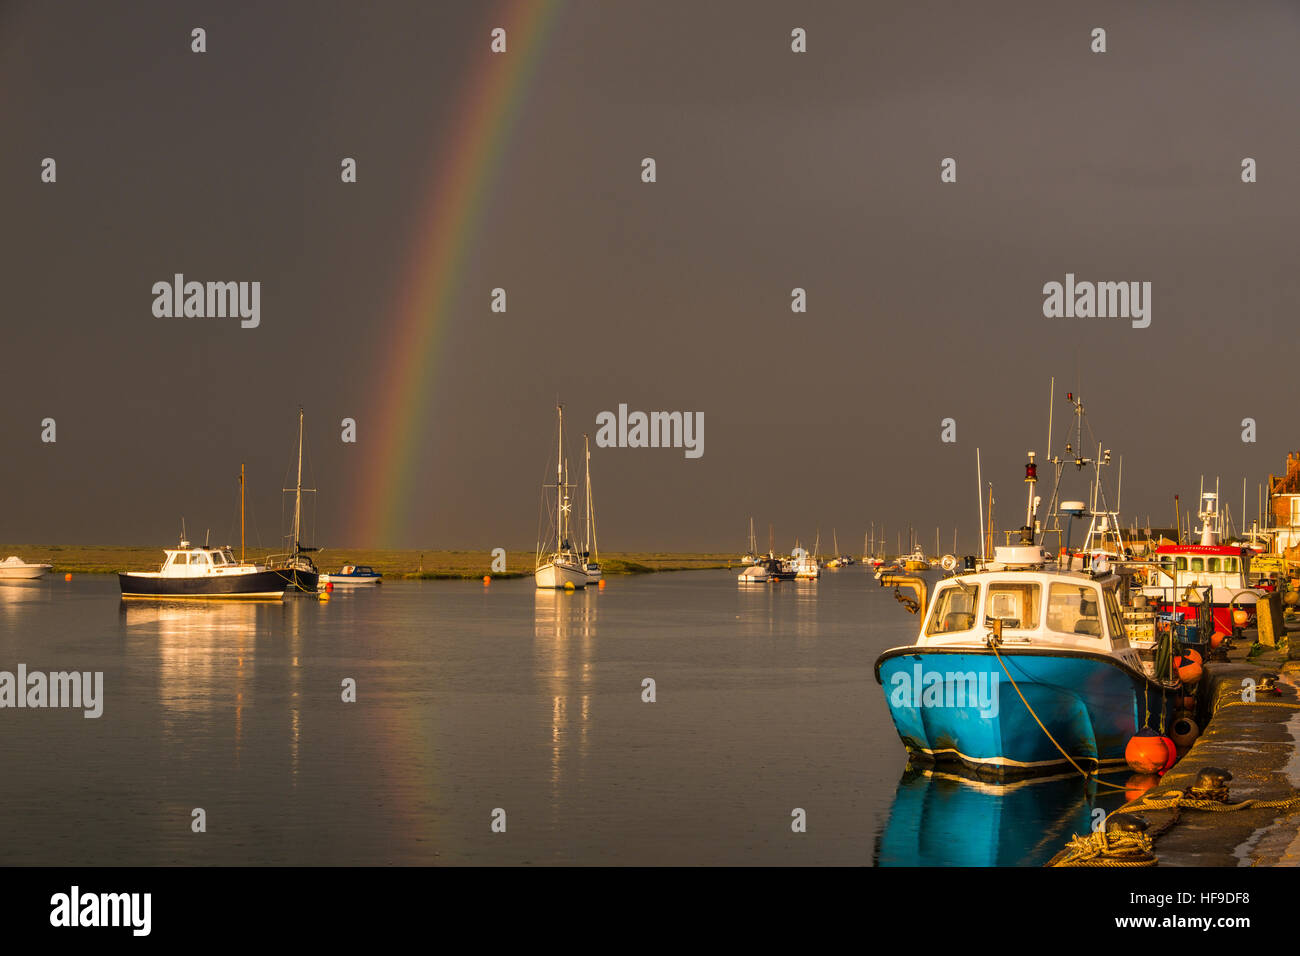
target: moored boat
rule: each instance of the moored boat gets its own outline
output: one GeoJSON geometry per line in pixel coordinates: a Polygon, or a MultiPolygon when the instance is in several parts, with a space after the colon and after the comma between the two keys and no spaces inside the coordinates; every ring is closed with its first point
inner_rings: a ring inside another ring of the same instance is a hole
{"type": "Polygon", "coordinates": [[[30,580],[40,578],[52,569],[52,565],[26,562],[16,556],[12,555],[0,563],[0,580],[30,580]]]}
{"type": "Polygon", "coordinates": [[[336,587],[353,587],[374,586],[382,583],[383,577],[381,573],[377,572],[370,566],[362,565],[358,566],[346,565],[338,572],[320,575],[320,585],[332,584],[336,587]]]}
{"type": "Polygon", "coordinates": [[[1020,544],[997,547],[992,560],[942,579],[927,601],[927,582],[917,574],[878,574],[882,585],[912,588],[917,600],[899,596],[922,615],[917,642],[883,652],[874,666],[898,734],[911,755],[920,761],[957,762],[992,777],[1046,773],[1074,767],[1089,773],[1124,762],[1127,743],[1140,729],[1170,726],[1182,685],[1148,676],[1138,652],[1126,637],[1117,591],[1123,579],[1111,571],[1085,571],[1054,562],[1034,539],[1036,470],[1031,457],[1026,473],[1030,499],[1020,544]]]}
{"type": "Polygon", "coordinates": [[[1220,539],[1218,492],[1203,491],[1199,516],[1202,521],[1199,543],[1160,545],[1155,550],[1156,564],[1148,570],[1142,591],[1162,612],[1175,614],[1185,620],[1195,619],[1202,603],[1211,604],[1215,630],[1231,635],[1236,627],[1247,626],[1255,619],[1256,604],[1263,591],[1250,587],[1253,550],[1248,546],[1223,544],[1220,539]]]}
{"type": "Polygon", "coordinates": [[[287,554],[270,556],[267,561],[266,569],[276,573],[283,579],[289,591],[313,594],[318,593],[320,572],[308,553],[319,549],[302,545],[301,541],[302,521],[302,496],[304,491],[315,492],[314,488],[304,489],[302,485],[303,439],[303,409],[299,406],[298,415],[297,467],[295,487],[282,489],[286,493],[292,490],[295,494],[292,529],[287,542],[287,554]]]}
{"type": "Polygon", "coordinates": [[[585,588],[589,581],[586,556],[571,545],[569,534],[569,522],[571,511],[569,491],[572,486],[567,483],[563,445],[563,423],[562,406],[557,404],[558,442],[556,483],[545,487],[554,487],[556,492],[555,533],[555,549],[548,553],[543,553],[539,541],[534,576],[537,589],[572,589],[585,588]]]}
{"type": "Polygon", "coordinates": [[[122,598],[189,599],[232,599],[281,600],[287,587],[285,579],[276,571],[237,561],[230,548],[195,547],[182,537],[177,549],[165,549],[166,558],[158,571],[118,572],[122,598]]]}

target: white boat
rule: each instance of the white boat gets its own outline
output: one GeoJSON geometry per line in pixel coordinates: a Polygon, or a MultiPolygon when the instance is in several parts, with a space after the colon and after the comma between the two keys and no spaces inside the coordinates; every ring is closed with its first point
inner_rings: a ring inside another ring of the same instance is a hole
{"type": "Polygon", "coordinates": [[[737,577],[738,583],[743,585],[756,584],[766,584],[770,581],[772,576],[765,564],[761,563],[756,563],[744,568],[737,577]]]}
{"type": "Polygon", "coordinates": [[[33,564],[25,562],[17,556],[11,555],[0,563],[0,580],[29,580],[41,577],[52,569],[52,564],[33,564]]]}
{"type": "Polygon", "coordinates": [[[755,565],[760,559],[756,551],[756,542],[754,530],[753,519],[751,515],[750,521],[749,542],[749,550],[741,559],[741,564],[745,566],[755,565]]]}
{"type": "Polygon", "coordinates": [[[556,489],[555,537],[555,549],[548,554],[542,554],[539,541],[535,570],[535,583],[538,588],[547,589],[585,588],[589,581],[586,557],[572,546],[569,535],[569,520],[571,512],[571,504],[568,492],[571,487],[566,480],[563,447],[563,429],[562,406],[557,405],[558,430],[557,480],[554,486],[547,485],[556,489]]]}
{"type": "Polygon", "coordinates": [[[363,566],[345,565],[339,572],[320,575],[320,584],[321,588],[331,583],[335,587],[353,587],[374,586],[382,583],[382,574],[374,571],[371,566],[363,566]]]}
{"type": "Polygon", "coordinates": [[[288,583],[278,572],[235,560],[231,548],[195,547],[182,537],[178,549],[165,549],[166,558],[159,571],[118,572],[122,598],[185,599],[232,599],[281,600],[288,583]]]}
{"type": "Polygon", "coordinates": [[[821,565],[814,555],[797,548],[795,552],[791,557],[791,564],[796,580],[818,580],[821,575],[821,565]]]}

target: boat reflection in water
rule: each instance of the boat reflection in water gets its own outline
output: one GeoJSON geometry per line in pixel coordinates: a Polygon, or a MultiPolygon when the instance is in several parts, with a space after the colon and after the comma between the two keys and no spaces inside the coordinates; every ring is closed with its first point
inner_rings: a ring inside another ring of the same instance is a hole
{"type": "MultiPolygon", "coordinates": [[[[1045,863],[1067,843],[1071,835],[1091,832],[1094,822],[1126,802],[1125,793],[1083,778],[1076,772],[997,785],[947,768],[940,772],[909,764],[900,782],[886,825],[877,839],[874,863],[879,866],[1036,866],[1045,863]]],[[[1122,786],[1130,773],[1102,774],[1103,781],[1122,786]]]]}

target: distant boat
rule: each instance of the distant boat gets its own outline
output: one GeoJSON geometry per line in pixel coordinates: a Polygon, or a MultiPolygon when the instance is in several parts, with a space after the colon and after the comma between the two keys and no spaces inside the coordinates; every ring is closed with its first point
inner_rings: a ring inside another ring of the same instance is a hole
{"type": "Polygon", "coordinates": [[[772,576],[765,562],[759,562],[744,568],[737,577],[738,584],[765,584],[772,580],[772,576]]]}
{"type": "Polygon", "coordinates": [[[295,488],[282,491],[295,491],[295,499],[292,530],[288,542],[288,553],[284,555],[274,555],[268,558],[267,569],[276,572],[284,579],[290,590],[306,593],[317,593],[319,586],[320,572],[307,553],[318,549],[311,547],[304,547],[301,543],[301,507],[303,490],[314,493],[315,489],[303,489],[302,484],[303,423],[303,411],[300,405],[298,413],[297,476],[295,488]]]}
{"type": "Polygon", "coordinates": [[[920,571],[927,570],[931,565],[929,561],[924,554],[921,545],[917,544],[912,553],[904,558],[904,566],[907,571],[920,571]]]}
{"type": "Polygon", "coordinates": [[[0,580],[27,580],[39,578],[51,570],[53,565],[47,564],[33,564],[22,561],[19,557],[11,555],[0,563],[0,580]]]}
{"type": "Polygon", "coordinates": [[[748,552],[742,556],[741,561],[742,565],[751,566],[761,561],[756,550],[756,542],[752,515],[750,519],[749,544],[748,552]]]}
{"type": "Polygon", "coordinates": [[[320,585],[332,584],[336,587],[352,587],[371,586],[381,584],[383,577],[381,573],[375,572],[371,566],[364,566],[345,565],[339,572],[320,575],[320,585]]]}
{"type": "Polygon", "coordinates": [[[159,571],[118,572],[122,598],[205,599],[282,599],[287,586],[285,578],[279,572],[236,561],[230,548],[194,547],[182,537],[177,549],[165,549],[166,558],[159,571]]]}
{"type": "Polygon", "coordinates": [[[566,480],[563,446],[563,430],[562,405],[557,405],[558,432],[557,479],[554,486],[556,490],[555,539],[555,550],[548,554],[542,554],[539,541],[535,575],[536,586],[541,589],[584,588],[588,582],[586,559],[572,547],[569,536],[569,522],[571,507],[568,491],[571,487],[566,480]]]}
{"type": "Polygon", "coordinates": [[[598,559],[598,551],[596,543],[596,529],[590,471],[590,454],[588,437],[584,434],[584,450],[586,466],[584,502],[585,500],[586,526],[583,550],[583,564],[588,584],[597,586],[602,579],[602,572],[598,559]]]}

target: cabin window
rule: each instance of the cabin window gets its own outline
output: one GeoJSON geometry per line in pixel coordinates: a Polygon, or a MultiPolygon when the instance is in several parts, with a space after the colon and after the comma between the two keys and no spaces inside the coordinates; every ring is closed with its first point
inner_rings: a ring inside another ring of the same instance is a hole
{"type": "Polygon", "coordinates": [[[224,556],[221,552],[213,552],[211,556],[214,565],[221,566],[226,563],[224,556]]]}
{"type": "Polygon", "coordinates": [[[187,552],[173,555],[172,565],[188,565],[189,561],[189,556],[187,552]]]}
{"type": "Polygon", "coordinates": [[[926,631],[927,635],[936,635],[971,630],[975,623],[975,610],[978,588],[973,587],[967,588],[957,585],[952,585],[942,589],[936,594],[933,611],[926,631]]]}
{"type": "Polygon", "coordinates": [[[1207,571],[1211,573],[1218,573],[1220,570],[1220,559],[1216,558],[1209,558],[1207,561],[1207,571]]]}
{"type": "Polygon", "coordinates": [[[1047,614],[1047,628],[1054,631],[1101,637],[1102,632],[1098,594],[1094,588],[1053,582],[1050,590],[1047,614]]]}
{"type": "Polygon", "coordinates": [[[995,583],[989,585],[986,598],[985,613],[987,618],[1001,620],[1004,628],[1013,629],[1026,629],[1036,627],[1038,622],[1039,585],[1030,583],[995,583]]]}
{"type": "Polygon", "coordinates": [[[207,564],[207,559],[203,552],[191,552],[191,565],[202,565],[207,564]]]}
{"type": "Polygon", "coordinates": [[[1122,646],[1128,642],[1122,613],[1114,591],[1108,589],[1103,592],[1105,600],[1108,621],[1112,644],[1116,646],[1122,646]]]}
{"type": "Polygon", "coordinates": [[[1186,557],[1177,557],[1175,564],[1176,570],[1181,571],[1186,571],[1188,566],[1186,557]]]}
{"type": "Polygon", "coordinates": [[[1192,558],[1190,570],[1193,572],[1202,572],[1205,570],[1204,565],[1204,560],[1201,558],[1192,558]]]}
{"type": "Polygon", "coordinates": [[[1238,572],[1238,559],[1234,558],[1225,558],[1223,562],[1223,568],[1225,572],[1232,573],[1238,572]]]}

